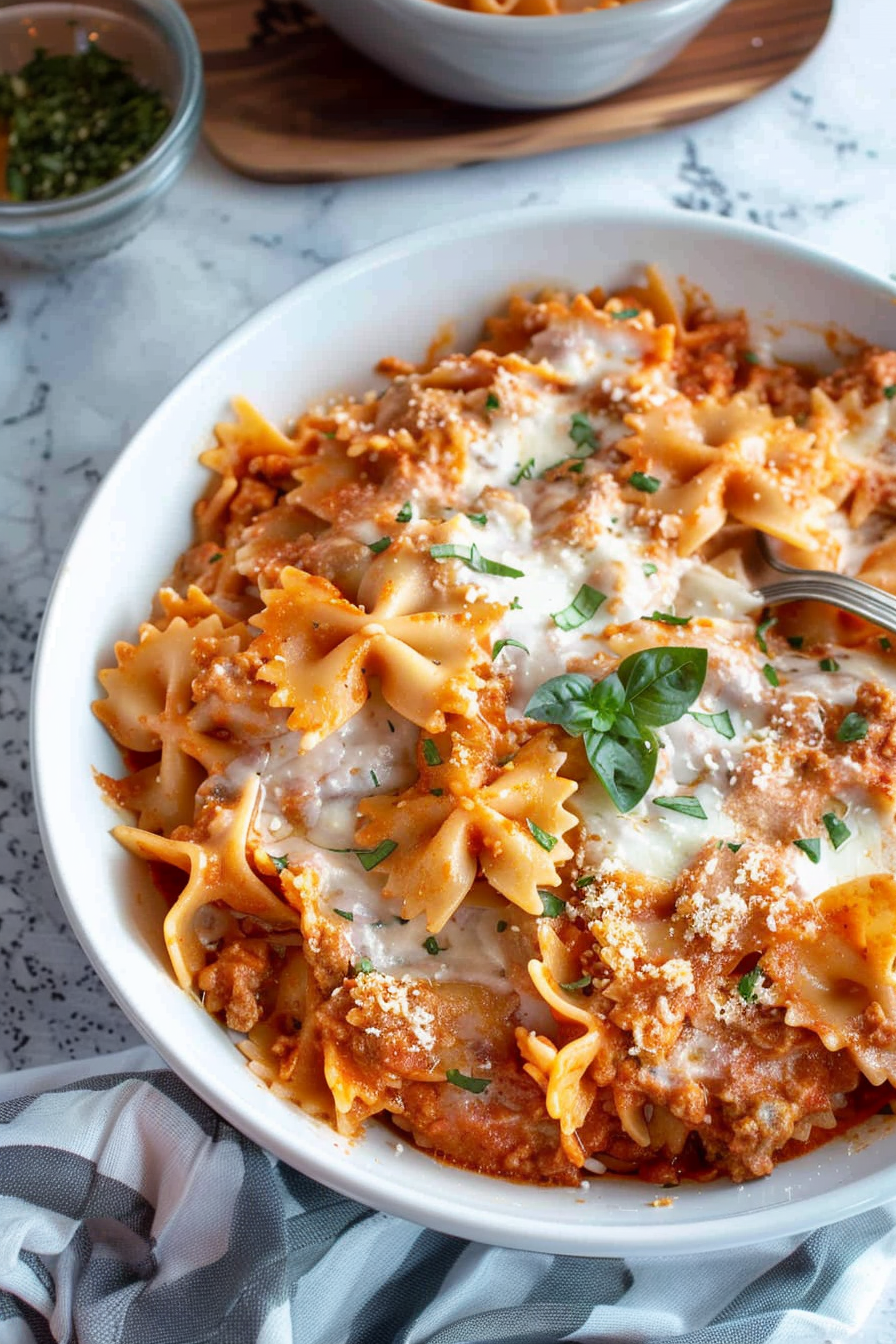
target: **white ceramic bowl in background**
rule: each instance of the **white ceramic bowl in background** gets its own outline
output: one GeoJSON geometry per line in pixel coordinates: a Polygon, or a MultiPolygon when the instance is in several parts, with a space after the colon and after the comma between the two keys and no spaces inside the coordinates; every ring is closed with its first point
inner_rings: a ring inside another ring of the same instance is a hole
{"type": "Polygon", "coordinates": [[[727,307],[747,306],[761,340],[789,358],[829,359],[824,340],[800,325],[780,333],[789,318],[826,328],[833,319],[881,344],[896,344],[895,288],[778,235],[682,212],[652,216],[620,209],[517,212],[456,223],[386,245],[334,267],[294,290],[240,328],[195,368],[138,432],[94,498],[64,558],[46,614],[37,658],[33,702],[33,768],[38,815],[50,867],[69,920],[100,975],[135,1024],[194,1090],[244,1133],[307,1174],[365,1203],[460,1236],[516,1247],[575,1254],[671,1253],[729,1247],[781,1236],[856,1213],[896,1195],[896,1121],[883,1117],[747,1186],[683,1184],[670,1207],[651,1208],[652,1187],[615,1177],[592,1178],[590,1189],[544,1189],[506,1183],[440,1164],[407,1146],[398,1157],[394,1133],[376,1123],[353,1145],[270,1093],[255,1080],[224,1030],[174,984],[161,939],[162,903],[147,874],[108,834],[114,815],[91,781],[91,767],[120,774],[119,754],[90,710],[98,667],[109,665],[115,640],[132,637],[176,556],[191,538],[191,506],[208,479],[195,458],[236,392],[247,396],[275,421],[285,421],[311,399],[339,388],[366,389],[374,362],[385,353],[419,358],[445,320],[457,320],[459,341],[473,341],[485,316],[499,307],[513,288],[530,290],[552,281],[579,288],[623,283],[651,260],[671,279],[686,275],[727,307]]]}
{"type": "Polygon", "coordinates": [[[338,36],[407,82],[439,96],[488,107],[523,110],[561,108],[599,99],[644,80],[668,62],[729,0],[639,0],[609,10],[541,17],[493,15],[456,9],[428,0],[312,0],[313,6],[338,36]]]}

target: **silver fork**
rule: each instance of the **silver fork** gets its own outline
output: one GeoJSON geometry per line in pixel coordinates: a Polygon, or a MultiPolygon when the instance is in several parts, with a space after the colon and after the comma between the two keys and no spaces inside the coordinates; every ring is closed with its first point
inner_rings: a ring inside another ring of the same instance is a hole
{"type": "Polygon", "coordinates": [[[782,561],[774,555],[767,537],[760,533],[758,537],[758,548],[763,558],[770,567],[789,577],[783,581],[761,586],[757,590],[764,603],[771,606],[799,600],[812,600],[836,606],[896,634],[896,597],[861,580],[829,571],[799,569],[782,561]]]}

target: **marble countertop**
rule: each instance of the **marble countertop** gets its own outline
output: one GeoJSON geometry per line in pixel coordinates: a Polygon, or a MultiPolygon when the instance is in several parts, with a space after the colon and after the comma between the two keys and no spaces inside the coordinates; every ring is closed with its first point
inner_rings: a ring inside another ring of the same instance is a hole
{"type": "MultiPolygon", "coordinates": [[[[839,0],[829,33],[809,62],[779,86],[740,108],[671,132],[621,144],[439,173],[318,185],[268,186],[237,178],[201,150],[154,223],[125,249],[82,270],[56,274],[28,273],[0,264],[0,823],[0,1070],[107,1052],[135,1042],[136,1036],[97,978],[68,929],[44,863],[32,804],[27,753],[29,675],[34,643],[53,573],[83,507],[134,430],[199,356],[256,309],[322,267],[400,232],[485,210],[613,199],[747,220],[810,241],[882,275],[896,272],[896,131],[892,95],[896,32],[889,0],[839,0]]],[[[896,1335],[896,1299],[891,1296],[879,1338],[896,1335]]]]}

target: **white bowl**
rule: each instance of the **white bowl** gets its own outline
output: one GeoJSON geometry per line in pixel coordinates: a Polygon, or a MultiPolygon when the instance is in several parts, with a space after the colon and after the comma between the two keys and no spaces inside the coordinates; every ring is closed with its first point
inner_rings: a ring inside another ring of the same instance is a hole
{"type": "Polygon", "coordinates": [[[733,1246],[773,1238],[845,1217],[896,1196],[896,1132],[884,1117],[745,1186],[682,1184],[670,1208],[651,1208],[652,1187],[623,1179],[594,1178],[589,1190],[527,1188],[443,1166],[409,1147],[397,1156],[395,1134],[376,1124],[354,1145],[267,1092],[248,1070],[228,1036],[171,978],[162,942],[160,901],[146,872],[109,837],[113,814],[91,780],[91,768],[120,773],[118,753],[90,710],[97,668],[109,664],[114,640],[131,636],[148,611],[152,592],[191,536],[191,506],[207,480],[195,457],[236,392],[247,396],[276,421],[284,421],[310,399],[340,387],[367,388],[375,359],[386,353],[418,358],[444,320],[457,319],[459,340],[473,341],[482,321],[512,290],[556,282],[583,288],[626,281],[646,261],[658,263],[669,280],[686,275],[727,307],[748,306],[761,338],[790,357],[824,357],[825,341],[801,326],[773,335],[788,318],[826,327],[833,319],[879,343],[894,343],[896,289],[781,236],[686,213],[647,215],[619,209],[535,211],[477,218],[402,239],[335,266],[281,298],[230,336],[189,374],[139,431],[94,498],[61,565],[44,622],[37,659],[33,705],[33,764],[38,813],[50,867],[71,925],[104,981],[134,1023],[192,1088],[235,1126],[288,1163],[362,1202],[460,1236],[516,1247],[574,1254],[672,1253],[733,1246]]]}
{"type": "Polygon", "coordinates": [[[601,98],[642,81],[668,62],[729,0],[641,0],[609,10],[544,17],[501,16],[456,9],[427,0],[312,0],[315,9],[344,40],[412,85],[440,96],[487,107],[524,110],[568,107],[601,98]]]}

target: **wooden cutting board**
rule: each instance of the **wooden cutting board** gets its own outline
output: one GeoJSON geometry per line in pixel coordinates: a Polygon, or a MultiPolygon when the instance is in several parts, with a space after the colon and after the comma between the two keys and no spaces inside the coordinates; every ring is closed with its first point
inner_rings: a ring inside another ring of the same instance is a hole
{"type": "Polygon", "coordinates": [[[230,167],[252,177],[274,181],[305,181],[444,168],[477,161],[509,158],[636,136],[707,116],[740,103],[790,74],[817,45],[827,26],[834,0],[733,0],[671,64],[643,83],[601,102],[555,113],[505,113],[461,105],[420,93],[343,44],[300,0],[183,0],[204,54],[207,98],[204,134],[213,151],[230,167]]]}

